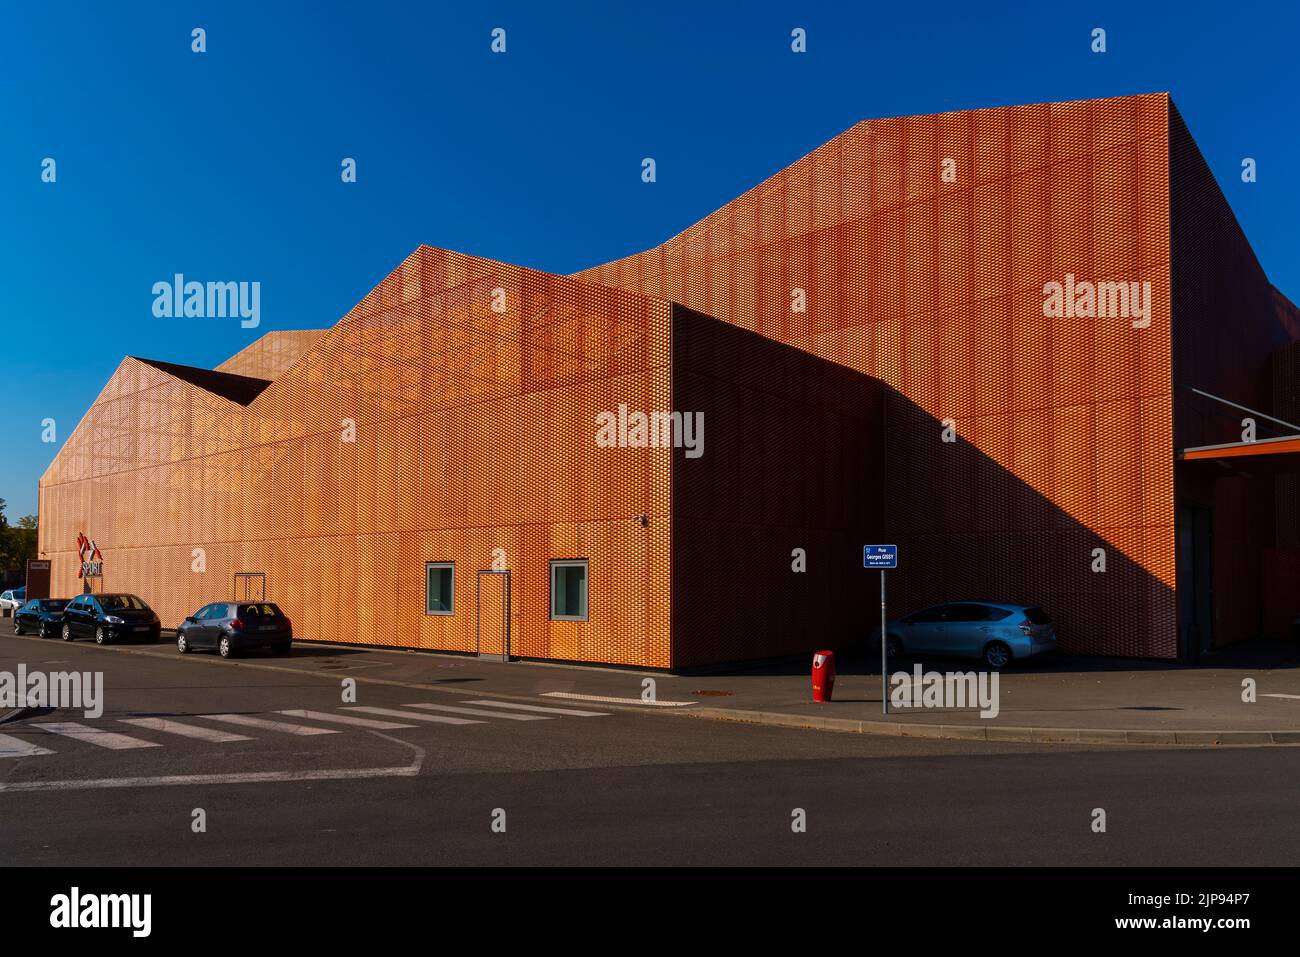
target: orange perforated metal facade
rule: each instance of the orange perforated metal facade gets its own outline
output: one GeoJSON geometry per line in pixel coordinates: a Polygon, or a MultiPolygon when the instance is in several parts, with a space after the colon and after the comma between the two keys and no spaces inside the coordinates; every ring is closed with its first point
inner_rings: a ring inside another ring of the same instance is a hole
{"type": "MultiPolygon", "coordinates": [[[[1218,332],[1202,301],[1225,283],[1188,282],[1189,270],[1212,271],[1217,250],[1240,248],[1226,204],[1205,214],[1195,242],[1171,243],[1171,190],[1186,215],[1212,201],[1166,94],[864,121],[658,248],[566,278],[422,246],[331,330],[267,334],[212,372],[126,358],[41,481],[40,549],[54,560],[54,592],[77,591],[75,537],[84,530],[105,550],[105,587],[138,591],[172,624],[204,602],[228,595],[234,572],[260,571],[304,638],[462,651],[499,651],[493,607],[477,631],[476,575],[495,566],[511,571],[511,652],[530,657],[674,668],[804,651],[861,637],[872,610],[859,548],[872,539],[901,545],[891,600],[898,611],[962,597],[1041,602],[1054,614],[1065,651],[1173,658],[1179,654],[1175,443],[1197,428],[1179,374],[1212,368],[1218,332]],[[598,446],[595,416],[620,408],[704,413],[705,454],[693,460],[681,449],[598,446]],[[1045,283],[1149,283],[1148,314],[1046,314],[1045,283]],[[549,562],[589,560],[589,620],[550,620],[549,562]],[[425,615],[424,562],[455,562],[454,614],[425,615]],[[806,552],[808,573],[792,574],[794,550],[806,552]]],[[[1256,327],[1222,347],[1258,362],[1287,335],[1256,327]]],[[[1294,322],[1295,309],[1273,290],[1275,313],[1241,307],[1238,323],[1294,322]]],[[[1225,496],[1225,548],[1248,538],[1245,515],[1225,496]]],[[[1233,281],[1267,284],[1255,266],[1233,281]]],[[[1244,380],[1211,372],[1222,388],[1244,380]]]]}
{"type": "Polygon", "coordinates": [[[580,277],[678,302],[880,379],[886,384],[885,539],[901,546],[895,593],[900,611],[943,600],[982,597],[1045,603],[1055,617],[1066,650],[1161,657],[1176,655],[1170,308],[1168,97],[1150,95],[865,121],[656,249],[581,273],[580,277]],[[1153,320],[1140,330],[1124,319],[1044,317],[1044,283],[1076,279],[1150,282],[1153,320]],[[1097,548],[1106,550],[1106,572],[1092,571],[1097,548]],[[799,289],[806,298],[806,312],[791,310],[799,289]]]}
{"type": "Polygon", "coordinates": [[[219,371],[272,380],[292,366],[317,340],[326,330],[270,331],[215,368],[219,371]]]}
{"type": "Polygon", "coordinates": [[[595,414],[624,402],[643,409],[669,407],[669,303],[423,246],[245,407],[132,358],[125,360],[41,481],[41,549],[54,559],[54,591],[77,592],[75,538],[81,530],[98,540],[105,554],[103,587],[139,592],[170,626],[207,601],[229,596],[236,571],[265,572],[269,596],[283,605],[303,638],[465,651],[476,650],[475,577],[496,563],[512,572],[512,650],[515,655],[669,667],[669,454],[665,448],[598,449],[593,441],[595,414]],[[588,621],[550,621],[547,606],[548,561],[553,558],[587,558],[595,595],[588,621]],[[425,615],[424,562],[456,562],[455,614],[425,615]]]}

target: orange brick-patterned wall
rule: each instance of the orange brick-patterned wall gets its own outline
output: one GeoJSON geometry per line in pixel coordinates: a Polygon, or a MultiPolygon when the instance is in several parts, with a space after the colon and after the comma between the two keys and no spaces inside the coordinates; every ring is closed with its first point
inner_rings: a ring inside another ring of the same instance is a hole
{"type": "Polygon", "coordinates": [[[672,573],[674,665],[681,667],[784,656],[863,643],[873,610],[878,620],[879,594],[863,586],[861,559],[863,543],[882,540],[883,388],[877,379],[677,305],[673,321],[673,408],[704,417],[703,454],[691,459],[675,450],[672,495],[674,559],[672,573]]]}
{"type": "MultiPolygon", "coordinates": [[[[596,413],[619,407],[668,408],[670,304],[599,286],[422,246],[335,326],[318,338],[245,406],[132,358],[124,361],[40,482],[40,550],[53,561],[53,590],[63,595],[79,592],[75,538],[82,530],[98,542],[105,556],[102,589],[135,591],[152,604],[169,627],[207,601],[230,596],[236,571],[265,572],[270,598],[282,604],[301,638],[465,651],[475,650],[475,578],[500,548],[512,577],[512,650],[516,655],[669,667],[670,453],[665,449],[599,449],[594,440],[596,413]],[[593,600],[587,622],[549,621],[549,560],[556,558],[589,558],[593,600]],[[455,615],[425,616],[424,562],[456,562],[455,615]],[[193,549],[202,549],[207,571],[192,571],[193,549]]],[[[225,371],[272,372],[264,353],[225,371]]]]}
{"type": "Polygon", "coordinates": [[[893,606],[900,613],[941,599],[982,598],[1043,602],[1056,618],[1065,651],[1176,657],[1174,465],[1170,355],[1169,98],[1159,94],[863,121],[658,248],[579,273],[578,277],[677,302],[881,379],[887,386],[885,534],[901,546],[893,606]],[[1044,318],[1044,283],[1065,281],[1068,272],[1080,279],[1151,282],[1151,326],[1138,329],[1126,318],[1044,318]],[[1106,572],[1092,571],[1096,548],[1106,551],[1106,572]],[[807,311],[792,310],[798,289],[806,295],[807,311]],[[954,423],[953,442],[942,442],[946,422],[954,423]]]}
{"type": "Polygon", "coordinates": [[[215,368],[219,371],[270,380],[274,380],[287,370],[306,352],[311,348],[326,330],[285,330],[268,332],[215,368]]]}

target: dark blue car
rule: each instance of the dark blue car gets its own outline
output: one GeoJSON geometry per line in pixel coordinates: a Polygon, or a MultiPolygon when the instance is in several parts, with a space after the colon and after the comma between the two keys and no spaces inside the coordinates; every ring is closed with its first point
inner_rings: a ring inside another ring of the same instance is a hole
{"type": "Polygon", "coordinates": [[[62,622],[64,609],[68,603],[68,599],[32,599],[15,611],[14,634],[22,635],[31,632],[43,638],[57,635],[62,622]]]}

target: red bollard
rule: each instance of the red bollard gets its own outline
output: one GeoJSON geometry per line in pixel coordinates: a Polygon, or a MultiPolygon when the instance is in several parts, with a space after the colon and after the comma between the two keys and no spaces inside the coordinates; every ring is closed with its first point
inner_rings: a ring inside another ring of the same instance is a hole
{"type": "Polygon", "coordinates": [[[812,679],[813,701],[818,702],[829,702],[832,698],[835,676],[834,655],[833,651],[820,651],[814,655],[812,669],[812,679]]]}

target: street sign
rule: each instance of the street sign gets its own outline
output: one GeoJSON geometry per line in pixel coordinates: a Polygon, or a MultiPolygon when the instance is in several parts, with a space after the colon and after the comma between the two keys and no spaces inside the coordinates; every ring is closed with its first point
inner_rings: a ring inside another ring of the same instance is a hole
{"type": "Polygon", "coordinates": [[[888,544],[886,545],[865,545],[863,551],[863,567],[871,569],[890,569],[897,568],[898,549],[896,545],[888,544]]]}
{"type": "Polygon", "coordinates": [[[868,569],[879,569],[881,582],[881,620],[880,635],[882,714],[888,717],[887,634],[886,594],[886,570],[898,568],[898,549],[896,544],[884,544],[882,545],[864,545],[863,550],[863,568],[868,569]]]}

